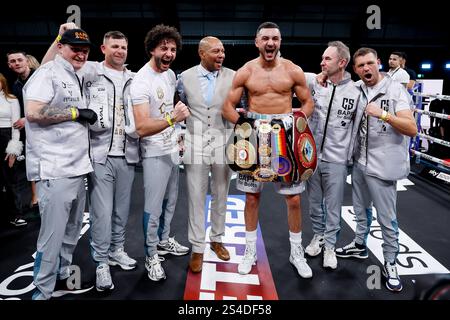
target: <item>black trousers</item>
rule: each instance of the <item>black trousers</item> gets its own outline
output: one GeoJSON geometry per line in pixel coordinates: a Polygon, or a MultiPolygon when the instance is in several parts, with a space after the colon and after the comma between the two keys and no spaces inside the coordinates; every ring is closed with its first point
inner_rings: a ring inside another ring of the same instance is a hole
{"type": "Polygon", "coordinates": [[[16,160],[14,166],[10,168],[7,160],[5,161],[7,145],[11,138],[12,132],[12,128],[0,128],[0,163],[1,161],[0,170],[0,195],[1,211],[6,213],[6,216],[1,216],[0,219],[7,219],[12,220],[21,214],[21,199],[19,194],[16,190],[18,179],[18,174],[19,168],[22,164],[16,160]]]}

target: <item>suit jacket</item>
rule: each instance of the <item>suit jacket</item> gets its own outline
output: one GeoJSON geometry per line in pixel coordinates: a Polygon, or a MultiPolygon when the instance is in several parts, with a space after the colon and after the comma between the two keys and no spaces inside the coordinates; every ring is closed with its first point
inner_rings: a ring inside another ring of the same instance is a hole
{"type": "Polygon", "coordinates": [[[186,153],[193,152],[197,155],[210,152],[215,149],[219,148],[223,148],[227,140],[228,134],[232,128],[232,125],[222,117],[222,106],[231,86],[235,71],[224,67],[218,72],[213,98],[211,104],[207,105],[201,92],[200,83],[198,79],[198,66],[195,66],[181,73],[181,79],[186,99],[186,103],[190,109],[191,116],[186,119],[186,124],[187,130],[185,140],[186,153]]]}

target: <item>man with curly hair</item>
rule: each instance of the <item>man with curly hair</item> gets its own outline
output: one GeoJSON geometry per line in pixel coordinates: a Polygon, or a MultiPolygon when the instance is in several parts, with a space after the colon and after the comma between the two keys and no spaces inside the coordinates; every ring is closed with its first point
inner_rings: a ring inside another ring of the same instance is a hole
{"type": "Polygon", "coordinates": [[[174,99],[176,80],[175,74],[170,68],[171,63],[175,60],[177,52],[181,47],[181,36],[176,28],[160,24],[154,27],[147,34],[144,42],[146,52],[151,59],[138,71],[130,88],[135,120],[136,131],[141,138],[140,146],[141,150],[145,196],[144,215],[143,219],[146,255],[145,267],[148,271],[148,277],[155,282],[167,278],[157,253],[163,255],[169,253],[176,255],[183,255],[188,253],[189,249],[181,245],[173,238],[169,238],[170,225],[175,209],[177,199],[179,175],[178,169],[179,157],[177,134],[174,127],[175,123],[183,121],[189,116],[189,111],[185,103],[179,102],[174,106],[174,99]],[[161,215],[165,227],[160,241],[158,234],[161,215]]]}

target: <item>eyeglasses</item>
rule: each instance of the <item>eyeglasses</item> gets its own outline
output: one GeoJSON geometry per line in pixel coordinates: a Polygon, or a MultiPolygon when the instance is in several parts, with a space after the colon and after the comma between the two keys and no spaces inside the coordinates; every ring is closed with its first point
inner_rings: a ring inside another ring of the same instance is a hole
{"type": "Polygon", "coordinates": [[[76,47],[68,46],[71,50],[72,52],[77,53],[81,52],[85,54],[88,54],[90,52],[90,48],[84,48],[76,47]]]}

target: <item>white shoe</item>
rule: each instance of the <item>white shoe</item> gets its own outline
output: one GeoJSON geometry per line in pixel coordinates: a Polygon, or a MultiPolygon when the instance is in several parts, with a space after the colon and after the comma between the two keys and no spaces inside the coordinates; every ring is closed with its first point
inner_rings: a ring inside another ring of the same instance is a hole
{"type": "Polygon", "coordinates": [[[160,259],[156,253],[154,256],[150,257],[146,257],[145,266],[148,272],[148,277],[153,281],[159,281],[163,279],[166,279],[166,275],[164,270],[161,265],[160,259]]]}
{"type": "Polygon", "coordinates": [[[158,243],[157,245],[157,249],[158,255],[165,255],[170,253],[171,254],[177,256],[185,255],[189,252],[189,248],[185,246],[182,245],[173,238],[175,237],[170,237],[167,241],[158,243]]]}
{"type": "Polygon", "coordinates": [[[305,252],[310,256],[313,257],[319,255],[322,250],[322,248],[324,245],[324,237],[323,235],[315,234],[314,235],[309,245],[305,248],[305,252]]]}
{"type": "Polygon", "coordinates": [[[101,263],[97,266],[96,271],[96,289],[101,292],[105,290],[113,290],[114,288],[114,284],[113,284],[108,264],[104,263],[101,263]]]}
{"type": "Polygon", "coordinates": [[[243,258],[241,262],[238,266],[238,273],[244,275],[250,273],[251,270],[253,265],[257,260],[256,249],[256,242],[247,242],[246,244],[245,253],[243,258]]]}
{"type": "Polygon", "coordinates": [[[137,261],[129,257],[127,253],[125,252],[123,248],[120,248],[115,251],[109,253],[109,262],[108,260],[109,265],[114,266],[118,265],[124,270],[131,270],[137,267],[137,261]]]}
{"type": "Polygon", "coordinates": [[[336,269],[337,267],[337,260],[335,252],[334,247],[330,248],[325,247],[323,259],[323,267],[326,268],[336,269]]]}
{"type": "Polygon", "coordinates": [[[387,262],[385,262],[382,272],[383,275],[386,279],[386,286],[390,291],[397,292],[401,291],[403,287],[402,288],[402,283],[397,270],[396,264],[391,264],[387,262]]]}
{"type": "Polygon", "coordinates": [[[289,258],[289,261],[295,266],[297,270],[299,275],[303,278],[311,278],[312,276],[312,271],[310,267],[309,267],[305,258],[304,257],[304,252],[301,243],[292,243],[291,241],[291,254],[289,258]]]}

